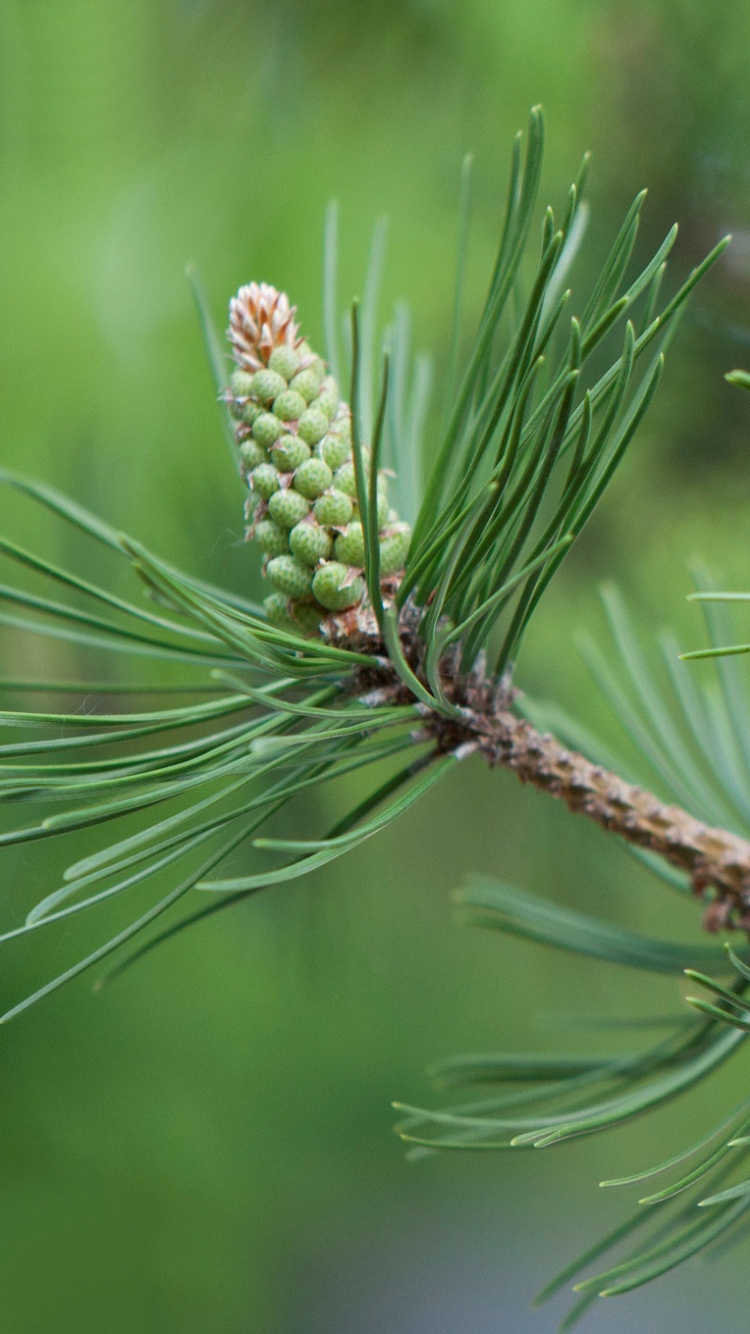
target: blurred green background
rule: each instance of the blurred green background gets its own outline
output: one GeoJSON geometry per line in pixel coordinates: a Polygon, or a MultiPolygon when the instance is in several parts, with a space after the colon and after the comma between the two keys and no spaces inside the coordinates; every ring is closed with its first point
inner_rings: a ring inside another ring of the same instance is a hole
{"type": "MultiPolygon", "coordinates": [[[[469,148],[478,156],[470,292],[477,303],[495,237],[510,141],[534,101],[544,102],[550,135],[544,195],[559,207],[585,147],[593,150],[591,260],[601,256],[634,192],[649,185],[641,254],[678,218],[677,276],[729,229],[736,243],[695,300],[680,332],[657,405],[604,505],[555,586],[525,648],[519,681],[612,729],[575,655],[576,627],[601,625],[596,586],[603,577],[620,581],[644,630],[672,622],[689,644],[703,642],[698,614],[685,606],[688,558],[703,553],[738,586],[748,586],[747,505],[750,494],[747,400],[722,382],[723,371],[750,361],[749,7],[741,0],[708,7],[702,0],[240,0],[4,0],[0,8],[0,381],[3,400],[1,462],[51,481],[176,562],[238,588],[254,587],[255,555],[242,545],[241,496],[223,442],[183,266],[197,262],[219,320],[239,283],[262,278],[290,291],[313,341],[321,339],[320,262],[324,208],[332,196],[341,200],[341,296],[361,290],[372,224],[385,213],[391,220],[382,312],[402,297],[412,305],[415,342],[443,359],[448,341],[459,163],[469,148]]],[[[82,983],[3,1030],[0,1049],[0,1324],[5,1334],[257,1334],[482,1334],[553,1330],[556,1312],[529,1313],[529,1297],[554,1268],[632,1205],[596,1191],[597,1180],[664,1157],[706,1120],[718,1091],[733,1105],[747,1076],[742,1060],[683,1108],[612,1137],[539,1154],[443,1158],[409,1166],[391,1132],[390,1098],[423,1101],[432,1095],[422,1072],[429,1060],[463,1050],[556,1042],[543,1017],[565,1009],[627,1015],[674,1004],[676,986],[565,959],[453,925],[448,895],[468,869],[484,870],[645,930],[697,939],[696,912],[648,879],[619,848],[505,775],[474,767],[447,783],[384,835],[302,887],[285,888],[188,933],[96,998],[82,983]]],[[[744,1297],[734,1259],[691,1268],[589,1317],[602,1331],[744,1329],[744,1297]]],[[[3,1009],[105,932],[101,918],[5,950],[0,985],[3,1009]]],[[[3,930],[54,882],[63,853],[42,856],[5,855],[0,880],[3,930]]],[[[3,675],[82,672],[72,649],[0,630],[3,675]]],[[[48,521],[3,497],[2,523],[58,560],[79,554],[48,521]]]]}

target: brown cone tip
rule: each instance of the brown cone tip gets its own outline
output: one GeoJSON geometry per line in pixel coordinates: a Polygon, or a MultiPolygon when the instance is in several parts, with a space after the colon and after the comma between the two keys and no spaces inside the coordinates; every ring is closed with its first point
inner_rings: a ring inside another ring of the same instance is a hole
{"type": "Polygon", "coordinates": [[[252,282],[240,288],[230,302],[230,326],[227,333],[232,345],[234,358],[240,368],[249,372],[265,369],[272,351],[283,345],[295,348],[300,342],[298,325],[295,321],[296,307],[290,306],[288,296],[269,284],[252,282]]]}

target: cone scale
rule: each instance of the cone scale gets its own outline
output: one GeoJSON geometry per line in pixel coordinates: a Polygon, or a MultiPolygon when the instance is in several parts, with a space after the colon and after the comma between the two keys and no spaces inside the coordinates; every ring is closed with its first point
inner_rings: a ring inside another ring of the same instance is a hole
{"type": "MultiPolygon", "coordinates": [[[[247,539],[256,541],[263,555],[263,575],[274,588],[263,604],[270,621],[305,635],[326,634],[328,620],[335,614],[366,607],[363,530],[357,503],[351,433],[351,412],[323,361],[302,337],[287,295],[266,284],[249,283],[230,301],[228,336],[236,366],[226,394],[249,496],[246,503],[247,539]]],[[[378,480],[378,525],[384,599],[391,600],[405,564],[412,532],[387,502],[387,475],[381,471],[378,480]]]]}

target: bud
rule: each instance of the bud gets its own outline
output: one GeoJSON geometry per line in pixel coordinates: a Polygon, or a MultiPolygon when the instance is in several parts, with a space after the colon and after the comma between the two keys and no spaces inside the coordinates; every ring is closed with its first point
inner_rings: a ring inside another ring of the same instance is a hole
{"type": "Polygon", "coordinates": [[[266,453],[254,439],[250,438],[241,443],[239,449],[241,460],[246,471],[250,472],[260,464],[268,462],[268,458],[266,453]]]}
{"type": "Polygon", "coordinates": [[[292,605],[292,620],[303,634],[311,636],[320,634],[321,622],[325,615],[324,609],[313,602],[298,601],[292,605]]]}
{"type": "Polygon", "coordinates": [[[335,561],[329,561],[319,567],[314,576],[312,583],[313,592],[318,602],[329,611],[341,611],[360,602],[364,590],[364,584],[361,578],[357,577],[350,581],[348,567],[335,561]]]}
{"type": "Polygon", "coordinates": [[[331,470],[335,472],[348,458],[351,448],[351,442],[332,429],[320,442],[317,452],[331,470]]]}
{"type": "Polygon", "coordinates": [[[312,586],[312,570],[290,554],[275,557],[268,562],[266,573],[277,590],[291,598],[302,598],[310,593],[312,586]]]}
{"type": "Polygon", "coordinates": [[[301,360],[301,367],[306,369],[311,368],[321,381],[325,373],[325,364],[321,358],[316,355],[307,340],[302,340],[299,344],[299,349],[301,360]]]}
{"type": "Polygon", "coordinates": [[[293,489],[278,490],[269,498],[269,514],[280,527],[287,529],[291,529],[305,518],[310,508],[307,500],[293,489]]]}
{"type": "Polygon", "coordinates": [[[297,372],[300,360],[298,352],[288,345],[284,344],[273,350],[268,360],[268,368],[281,376],[285,381],[290,382],[297,372]]]}
{"type": "Polygon", "coordinates": [[[274,557],[289,553],[290,545],[286,531],[269,518],[265,518],[258,521],[254,526],[252,535],[257,542],[262,552],[269,557],[274,557]]]}
{"type": "Polygon", "coordinates": [[[298,467],[294,479],[294,488],[309,499],[313,500],[322,495],[332,483],[332,474],[330,469],[321,458],[309,458],[298,467]]]}
{"type": "Polygon", "coordinates": [[[237,370],[230,376],[229,387],[231,395],[236,399],[249,397],[252,392],[252,375],[245,371],[237,370]]]}
{"type": "Polygon", "coordinates": [[[272,593],[264,599],[264,608],[269,621],[284,629],[293,629],[294,625],[289,614],[289,604],[288,599],[278,593],[272,593]]]}
{"type": "MultiPolygon", "coordinates": [[[[269,621],[298,634],[313,635],[330,632],[329,614],[357,607],[367,598],[363,572],[365,551],[363,528],[357,516],[356,480],[352,452],[350,408],[339,397],[339,386],[307,343],[301,340],[288,298],[267,284],[248,284],[230,302],[230,338],[237,365],[224,398],[237,424],[235,433],[243,469],[252,495],[246,507],[249,516],[254,504],[257,515],[248,532],[265,557],[263,572],[275,589],[263,602],[269,621]]],[[[377,481],[377,522],[384,597],[393,598],[393,577],[404,567],[411,531],[388,506],[386,475],[380,472],[377,481]]],[[[363,449],[364,466],[369,468],[369,450],[363,449]]]]}
{"type": "Polygon", "coordinates": [[[282,423],[272,412],[262,412],[255,419],[252,426],[252,436],[262,448],[268,449],[284,433],[284,427],[282,423]]]}
{"type": "Polygon", "coordinates": [[[282,376],[270,370],[260,370],[251,377],[250,396],[263,405],[270,405],[278,395],[286,389],[286,383],[282,376]]]}
{"type": "Polygon", "coordinates": [[[337,560],[347,565],[363,567],[365,560],[365,545],[362,524],[357,521],[347,523],[345,531],[336,538],[334,546],[334,554],[337,560]]]}
{"type": "Polygon", "coordinates": [[[239,413],[240,418],[247,426],[252,426],[257,418],[262,414],[263,410],[261,406],[252,399],[249,399],[244,402],[232,405],[239,413]]]}
{"type": "Polygon", "coordinates": [[[241,369],[252,372],[261,369],[268,364],[271,355],[277,347],[289,347],[295,349],[299,347],[298,327],[293,319],[297,309],[290,307],[288,297],[268,284],[251,283],[242,287],[230,303],[230,326],[228,332],[236,362],[241,369]]]}
{"type": "Polygon", "coordinates": [[[305,400],[307,404],[318,395],[321,384],[321,379],[312,368],[309,368],[298,372],[290,383],[290,388],[300,394],[305,400]]]}
{"type": "Polygon", "coordinates": [[[310,407],[321,413],[325,416],[327,422],[331,422],[335,414],[337,403],[331,396],[322,392],[310,402],[310,407]]]}
{"type": "Polygon", "coordinates": [[[292,472],[310,458],[310,451],[307,445],[295,435],[287,433],[281,436],[271,449],[271,460],[281,473],[292,472]]]}
{"type": "Polygon", "coordinates": [[[250,475],[250,484],[253,491],[263,499],[269,499],[278,491],[280,483],[276,470],[269,462],[256,467],[250,475]]]}
{"type": "Polygon", "coordinates": [[[314,507],[314,514],[319,523],[333,527],[344,525],[351,519],[353,511],[351,499],[342,492],[333,488],[320,497],[314,507]]]}
{"type": "Polygon", "coordinates": [[[315,406],[326,414],[330,421],[334,416],[339,403],[339,392],[337,383],[334,377],[328,376],[322,381],[320,391],[314,401],[315,406]]]}
{"type": "Polygon", "coordinates": [[[408,554],[411,537],[411,531],[408,525],[401,523],[394,523],[388,529],[380,541],[380,569],[382,575],[391,575],[403,568],[408,554]]]}
{"type": "Polygon", "coordinates": [[[323,438],[328,430],[328,420],[325,414],[319,411],[314,407],[305,409],[299,419],[298,424],[298,433],[309,445],[315,445],[323,438]]]}
{"type": "Polygon", "coordinates": [[[274,414],[284,422],[289,422],[298,420],[307,407],[304,398],[293,390],[288,388],[284,385],[283,390],[278,393],[273,402],[274,414]]]}
{"type": "Polygon", "coordinates": [[[333,546],[333,540],[326,529],[315,523],[304,521],[295,526],[289,534],[288,545],[294,556],[304,564],[313,567],[330,556],[333,546]]]}

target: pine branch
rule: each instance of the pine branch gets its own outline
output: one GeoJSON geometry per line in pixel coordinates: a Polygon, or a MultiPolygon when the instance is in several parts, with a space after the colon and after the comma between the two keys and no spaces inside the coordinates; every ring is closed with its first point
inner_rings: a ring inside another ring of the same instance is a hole
{"type": "MultiPolygon", "coordinates": [[[[619,775],[625,771],[586,759],[587,739],[566,743],[522,714],[510,676],[540,599],[601,499],[652,402],[686,299],[725,247],[721,241],[658,308],[674,227],[641,270],[626,281],[645,195],[637,195],[590,292],[568,320],[568,274],[585,229],[586,157],[556,223],[550,207],[544,215],[536,264],[529,257],[545,135],[540,107],[532,109],[525,155],[514,144],[507,209],[485,303],[472,339],[463,339],[462,292],[469,227],[468,167],[465,171],[454,317],[442,428],[432,432],[429,478],[421,503],[417,494],[428,375],[424,359],[410,369],[407,320],[397,315],[390,349],[377,350],[377,283],[384,234],[378,229],[360,317],[354,304],[349,365],[343,366],[336,340],[335,213],[329,216],[325,286],[327,364],[302,337],[288,296],[265,284],[247,283],[231,302],[229,334],[236,368],[229,378],[199,280],[193,284],[253,540],[271,591],[261,606],[180,571],[52,489],[0,470],[0,485],[10,486],[127,562],[152,603],[147,609],[2,538],[0,557],[66,591],[68,603],[0,584],[0,626],[42,635],[189,673],[166,688],[186,692],[187,703],[131,711],[99,701],[100,711],[0,710],[0,802],[8,802],[12,828],[0,834],[0,848],[86,830],[120,830],[71,865],[5,940],[40,930],[178,869],[166,892],[108,940],[0,1017],[12,1017],[125,946],[115,974],[174,934],[247,896],[314,872],[384,829],[468,755],[482,755],[629,842],[655,871],[713,894],[705,925],[750,928],[750,843],[732,824],[750,833],[750,702],[729,660],[717,668],[719,690],[702,696],[670,649],[667,658],[682,731],[648,675],[615,597],[608,604],[621,659],[638,699],[634,707],[610,691],[644,755],[677,801],[671,805],[619,775]],[[306,839],[261,837],[267,820],[327,782],[355,774],[372,779],[334,828],[306,839]],[[58,809],[13,823],[31,805],[52,802],[58,809]],[[414,530],[390,505],[391,483],[414,530]]],[[[731,989],[694,970],[727,965],[723,951],[649,939],[496,885],[462,901],[498,928],[617,964],[673,973],[684,967],[715,999],[690,999],[700,1016],[675,1019],[665,1040],[633,1056],[472,1058],[460,1067],[465,1082],[530,1082],[533,1090],[446,1113],[412,1112],[404,1137],[430,1147],[544,1146],[621,1123],[684,1092],[719,1068],[750,1032],[747,963],[730,953],[737,979],[731,989]],[[426,1124],[440,1130],[440,1138],[411,1133],[426,1124]]],[[[697,1202],[719,1212],[696,1219],[683,1209],[631,1259],[600,1276],[610,1294],[638,1285],[715,1241],[750,1205],[750,1182],[723,1189],[723,1155],[750,1147],[750,1110],[741,1108],[719,1148],[651,1204],[710,1176],[711,1193],[697,1202]]],[[[72,694],[159,693],[159,680],[119,679],[48,685],[72,694]]],[[[711,654],[727,642],[713,608],[711,654]]]]}
{"type": "MultiPolygon", "coordinates": [[[[543,594],[603,495],[654,396],[676,320],[695,285],[724,249],[721,242],[658,310],[665,264],[676,237],[673,227],[641,271],[626,280],[644,197],[634,199],[597,280],[566,327],[563,317],[571,291],[562,289],[583,233],[581,198],[589,162],[585,159],[556,226],[551,208],[544,214],[537,262],[523,295],[543,153],[543,117],[533,108],[525,156],[514,146],[506,217],[484,307],[465,358],[412,533],[389,503],[384,458],[415,473],[405,454],[418,452],[424,375],[409,372],[403,328],[390,357],[384,348],[378,410],[367,407],[379,370],[374,332],[377,263],[366,285],[361,319],[353,317],[347,401],[325,362],[302,337],[290,298],[268,284],[248,283],[231,300],[229,336],[236,368],[228,379],[200,283],[194,285],[220,398],[227,408],[249,525],[271,592],[261,607],[185,575],[48,487],[2,472],[0,479],[127,560],[160,612],[143,609],[3,538],[0,555],[96,606],[96,613],[0,584],[0,599],[29,615],[0,613],[0,624],[186,669],[210,669],[228,685],[211,714],[201,707],[99,715],[104,729],[94,736],[77,714],[6,711],[1,720],[11,728],[65,728],[64,735],[0,746],[0,801],[63,801],[67,808],[0,835],[0,847],[107,824],[127,814],[145,813],[135,844],[118,839],[66,874],[69,885],[45,895],[44,904],[76,898],[63,911],[77,911],[121,892],[246,817],[260,821],[301,792],[388,755],[413,751],[400,780],[407,785],[421,767],[479,752],[645,850],[688,872],[696,891],[715,890],[709,926],[744,919],[749,848],[739,836],[713,829],[682,808],[668,806],[537,731],[515,711],[509,673],[543,594]],[[200,724],[201,735],[145,746],[140,739],[200,724]],[[154,809],[177,798],[183,809],[152,823],[154,809]],[[88,898],[75,897],[89,882],[106,885],[88,898]],[[133,846],[140,869],[122,876],[133,846]],[[226,804],[204,821],[197,816],[216,801],[226,804]]],[[[300,875],[351,847],[403,809],[375,789],[345,834],[330,834],[270,873],[194,882],[199,890],[245,892],[300,875]]],[[[463,347],[461,291],[468,222],[462,222],[452,347],[463,347]]],[[[327,254],[326,309],[335,302],[334,264],[327,254]]],[[[23,929],[52,920],[44,908],[23,929]]]]}
{"type": "Polygon", "coordinates": [[[585,815],[605,830],[619,835],[636,846],[660,855],[671,865],[688,874],[694,891],[698,896],[711,887],[717,893],[706,912],[703,925],[712,932],[731,925],[750,930],[750,842],[729,831],[708,826],[677,805],[668,805],[643,788],[624,781],[619,775],[587,760],[584,756],[563,746],[552,734],[539,732],[526,720],[503,708],[491,714],[475,713],[467,725],[490,765],[501,765],[516,773],[520,780],[564,801],[571,811],[585,815]]]}
{"type": "MultiPolygon", "coordinates": [[[[549,732],[542,732],[512,709],[517,693],[507,677],[498,682],[485,674],[482,656],[468,678],[457,677],[455,655],[453,661],[441,663],[445,708],[439,711],[423,703],[420,707],[423,734],[436,740],[439,753],[481,754],[491,768],[501,766],[516,774],[520,781],[563,801],[573,813],[582,814],[607,831],[621,836],[629,843],[665,859],[671,866],[686,874],[697,897],[712,889],[715,893],[704,915],[704,927],[712,933],[731,926],[750,931],[750,841],[726,829],[710,826],[677,804],[668,804],[643,787],[628,782],[616,772],[594,763],[549,732]]],[[[417,680],[425,680],[419,641],[409,630],[409,616],[401,616],[402,653],[417,680]]],[[[413,701],[413,694],[392,668],[380,671],[389,700],[413,701]]],[[[385,646],[373,639],[370,651],[384,663],[385,646]]]]}

